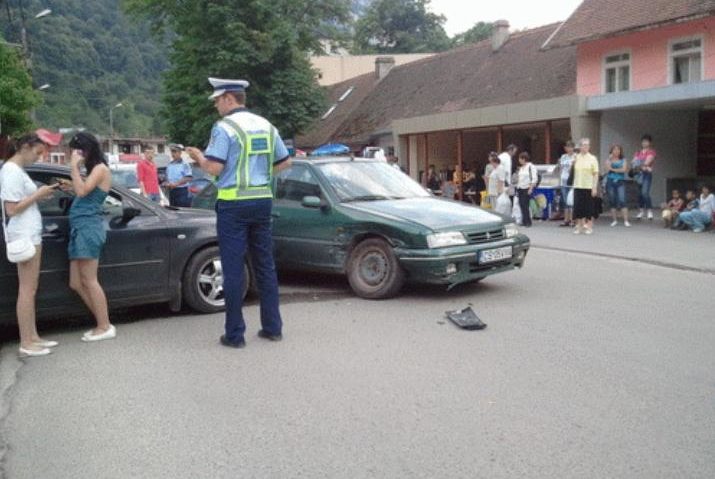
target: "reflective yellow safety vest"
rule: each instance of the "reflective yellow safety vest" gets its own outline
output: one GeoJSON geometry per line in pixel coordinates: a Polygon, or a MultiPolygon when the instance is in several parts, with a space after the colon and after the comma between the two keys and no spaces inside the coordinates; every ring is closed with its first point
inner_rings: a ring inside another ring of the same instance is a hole
{"type": "Polygon", "coordinates": [[[274,153],[275,129],[268,121],[256,115],[244,116],[250,125],[241,126],[238,114],[223,118],[219,123],[240,145],[240,154],[237,160],[236,179],[236,188],[219,188],[217,197],[219,200],[232,201],[273,198],[272,183],[272,176],[274,153]],[[260,156],[267,162],[268,180],[267,185],[250,186],[250,160],[251,156],[260,156]]]}

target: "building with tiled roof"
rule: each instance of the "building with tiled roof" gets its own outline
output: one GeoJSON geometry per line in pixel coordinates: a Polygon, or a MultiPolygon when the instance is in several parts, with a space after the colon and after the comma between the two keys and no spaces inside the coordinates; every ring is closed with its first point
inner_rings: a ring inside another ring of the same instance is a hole
{"type": "Polygon", "coordinates": [[[715,0],[587,0],[582,3],[548,42],[544,47],[551,48],[569,46],[584,42],[607,38],[628,33],[660,28],[664,26],[705,18],[715,13],[715,0]]]}
{"type": "Polygon", "coordinates": [[[556,24],[510,34],[507,22],[500,22],[491,39],[389,69],[389,73],[364,75],[330,88],[329,93],[331,107],[306,135],[296,139],[298,148],[312,148],[321,143],[334,142],[345,143],[357,151],[368,145],[380,146],[399,157],[401,166],[417,180],[431,163],[447,177],[459,162],[469,169],[483,170],[490,151],[503,149],[508,143],[516,143],[521,149],[531,151],[538,163],[550,162],[559,157],[564,142],[570,138],[574,126],[580,132],[589,126],[580,119],[580,105],[576,94],[576,48],[545,51],[540,48],[557,28],[556,24]],[[355,90],[343,102],[335,101],[353,86],[355,90]]]}
{"type": "Polygon", "coordinates": [[[611,144],[622,144],[630,158],[640,147],[640,139],[645,133],[654,137],[657,154],[652,193],[657,203],[668,197],[671,189],[695,188],[699,182],[715,183],[715,57],[712,53],[715,48],[715,0],[585,0],[543,45],[548,52],[576,46],[577,64],[576,92],[583,100],[588,117],[597,119],[601,155],[605,156],[611,144]]]}

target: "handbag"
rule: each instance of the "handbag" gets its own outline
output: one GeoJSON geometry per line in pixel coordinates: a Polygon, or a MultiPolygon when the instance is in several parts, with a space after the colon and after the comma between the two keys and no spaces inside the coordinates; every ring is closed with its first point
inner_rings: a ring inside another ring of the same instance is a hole
{"type": "Polygon", "coordinates": [[[629,168],[628,172],[628,176],[631,178],[636,178],[641,175],[643,162],[640,160],[634,160],[632,163],[631,168],[629,168]]]}
{"type": "Polygon", "coordinates": [[[8,223],[6,219],[4,201],[0,200],[0,210],[2,210],[3,230],[6,248],[6,255],[8,260],[12,263],[23,263],[33,258],[37,251],[35,245],[27,238],[21,238],[11,242],[8,240],[6,228],[8,223]]]}

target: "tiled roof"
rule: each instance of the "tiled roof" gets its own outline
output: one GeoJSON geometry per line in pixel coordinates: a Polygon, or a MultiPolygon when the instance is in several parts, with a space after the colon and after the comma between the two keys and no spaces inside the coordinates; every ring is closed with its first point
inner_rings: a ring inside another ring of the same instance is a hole
{"type": "Polygon", "coordinates": [[[371,72],[328,87],[327,88],[328,109],[336,105],[334,110],[324,119],[317,119],[313,125],[306,130],[306,134],[296,137],[296,147],[303,149],[311,149],[335,141],[335,133],[352,112],[362,103],[378,83],[378,79],[375,73],[371,72]],[[342,101],[338,100],[352,88],[351,93],[342,101]]]}
{"type": "Polygon", "coordinates": [[[715,0],[584,0],[574,13],[569,17],[544,47],[549,48],[561,47],[585,41],[592,40],[675,22],[704,15],[715,13],[715,0]]]}
{"type": "Polygon", "coordinates": [[[331,134],[331,140],[349,144],[368,143],[375,132],[390,131],[392,120],[442,113],[455,112],[483,107],[559,97],[574,94],[576,82],[576,47],[545,51],[541,47],[558,25],[554,24],[513,34],[497,52],[492,51],[490,39],[429,58],[393,68],[385,78],[376,84],[373,90],[331,134]]]}

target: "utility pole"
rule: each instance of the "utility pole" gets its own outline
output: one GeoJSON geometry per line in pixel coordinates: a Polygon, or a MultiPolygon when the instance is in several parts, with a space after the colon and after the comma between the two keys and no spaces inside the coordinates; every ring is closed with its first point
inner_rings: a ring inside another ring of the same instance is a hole
{"type": "MultiPolygon", "coordinates": [[[[20,16],[20,37],[25,65],[28,71],[32,71],[32,62],[30,46],[27,33],[25,10],[23,0],[19,0],[20,16]]],[[[51,9],[44,9],[34,16],[34,19],[39,19],[47,16],[52,13],[51,9]]]]}
{"type": "Polygon", "coordinates": [[[109,154],[113,154],[113,144],[114,134],[113,113],[113,109],[123,107],[123,104],[120,102],[115,105],[109,109],[109,117],[110,133],[110,137],[108,143],[109,154]]]}

